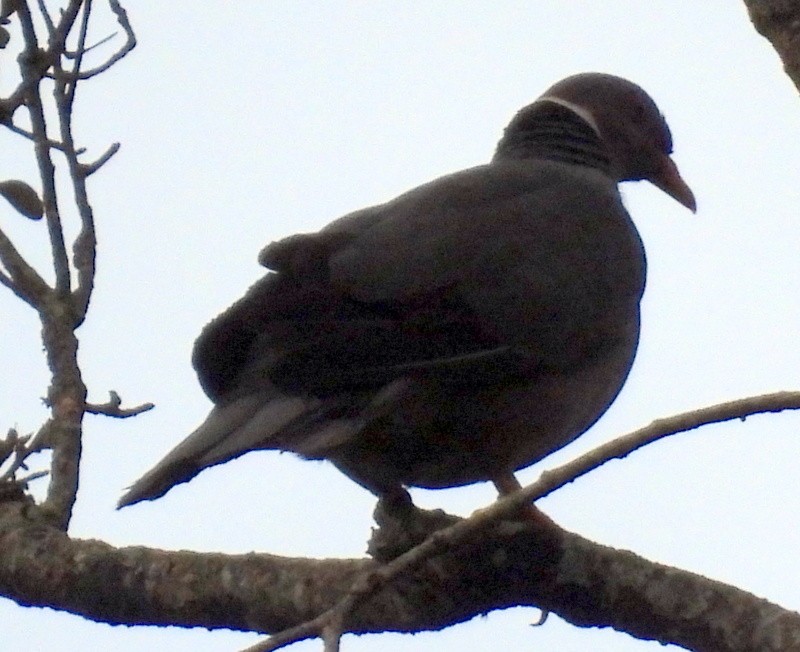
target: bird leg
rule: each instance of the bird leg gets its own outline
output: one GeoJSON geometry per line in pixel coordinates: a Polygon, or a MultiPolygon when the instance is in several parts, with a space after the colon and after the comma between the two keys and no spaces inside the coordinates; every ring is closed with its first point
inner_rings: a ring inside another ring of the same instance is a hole
{"type": "MultiPolygon", "coordinates": [[[[500,496],[507,496],[521,489],[522,486],[516,478],[514,474],[509,472],[496,477],[492,480],[500,496]]],[[[540,510],[531,502],[530,504],[525,506],[522,512],[528,519],[533,521],[536,525],[547,527],[557,527],[554,521],[540,510]]]]}
{"type": "Polygon", "coordinates": [[[448,527],[462,519],[439,510],[423,510],[414,505],[407,491],[400,486],[382,494],[373,515],[378,528],[373,530],[368,546],[368,552],[377,562],[386,563],[420,544],[436,531],[448,527]]]}

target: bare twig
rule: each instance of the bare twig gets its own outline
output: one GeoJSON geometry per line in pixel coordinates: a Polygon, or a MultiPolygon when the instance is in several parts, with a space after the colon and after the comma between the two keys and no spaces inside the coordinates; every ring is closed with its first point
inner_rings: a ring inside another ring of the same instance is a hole
{"type": "MultiPolygon", "coordinates": [[[[72,83],[66,82],[61,90],[63,94],[61,99],[67,112],[71,117],[77,83],[77,79],[86,49],[86,42],[88,31],[89,18],[91,13],[92,0],[83,0],[83,11],[78,38],[78,45],[74,57],[74,61],[72,73],[72,83]]],[[[55,66],[56,73],[62,72],[60,61],[56,59],[55,66]]]]}
{"type": "MultiPolygon", "coordinates": [[[[17,293],[15,286],[12,279],[8,276],[0,269],[0,284],[1,284],[16,293],[17,293]]],[[[17,296],[21,296],[18,293],[17,296]]]]}
{"type": "Polygon", "coordinates": [[[736,400],[657,420],[645,427],[604,444],[566,464],[542,474],[538,480],[516,492],[500,498],[490,506],[476,511],[469,518],[434,533],[417,546],[381,567],[369,570],[357,578],[349,592],[333,607],[311,620],[279,633],[260,643],[248,648],[242,652],[270,652],[309,638],[320,637],[327,641],[330,628],[336,630],[356,607],[400,574],[408,572],[423,562],[472,537],[480,530],[506,518],[513,517],[532,501],[541,498],[611,460],[623,458],[636,450],[665,437],[695,429],[701,426],[736,419],[743,420],[755,414],[800,409],[800,392],[779,392],[736,400]]]}
{"type": "MultiPolygon", "coordinates": [[[[100,47],[114,38],[118,35],[118,32],[114,32],[101,39],[97,42],[89,46],[85,46],[82,51],[84,55],[85,54],[99,47],[100,47]]],[[[68,51],[64,53],[65,57],[69,59],[75,59],[79,53],[75,52],[70,52],[68,51]]]]}
{"type": "Polygon", "coordinates": [[[4,232],[0,228],[0,262],[9,273],[1,275],[0,282],[11,290],[28,304],[37,309],[41,307],[51,291],[49,287],[36,270],[27,263],[4,232]]]}
{"type": "Polygon", "coordinates": [[[125,9],[119,4],[118,0],[109,0],[109,5],[111,9],[116,16],[119,24],[125,33],[126,39],[121,48],[102,64],[88,70],[77,73],[76,79],[83,80],[88,79],[104,72],[123,58],[134,49],[137,43],[135,34],[130,23],[125,9]]]}
{"type": "Polygon", "coordinates": [[[52,422],[48,421],[32,436],[28,435],[21,437],[12,438],[11,442],[13,446],[12,450],[14,458],[9,466],[0,477],[0,483],[12,480],[19,469],[26,469],[25,463],[28,457],[43,450],[47,445],[47,440],[49,436],[52,422]]]}
{"type": "Polygon", "coordinates": [[[5,439],[0,440],[0,465],[4,464],[11,455],[18,447],[21,439],[16,429],[14,428],[10,428],[5,439]]]}
{"type": "Polygon", "coordinates": [[[649,444],[664,438],[711,424],[738,419],[743,421],[754,415],[800,409],[800,391],[784,391],[735,400],[656,420],[647,426],[604,444],[560,467],[543,473],[539,480],[518,492],[517,503],[523,504],[545,496],[585,474],[614,459],[620,459],[649,444]]]}
{"type": "Polygon", "coordinates": [[[54,55],[54,47],[59,42],[63,43],[79,8],[81,2],[71,2],[62,15],[61,21],[50,39],[49,57],[43,57],[41,52],[30,12],[26,2],[19,5],[18,12],[25,42],[25,48],[20,58],[20,67],[23,83],[25,104],[29,113],[34,140],[36,157],[42,182],[43,198],[45,213],[51,245],[56,279],[56,290],[62,297],[70,292],[70,271],[62,227],[58,210],[57,196],[55,180],[55,169],[51,157],[44,109],[42,103],[39,86],[44,73],[51,63],[54,55]]]}
{"type": "Polygon", "coordinates": [[[52,37],[55,31],[55,26],[45,4],[45,0],[38,0],[38,6],[44,22],[46,26],[48,32],[48,36],[52,37]]]}
{"type": "Polygon", "coordinates": [[[24,489],[31,482],[37,479],[43,478],[49,476],[49,471],[45,470],[40,470],[26,475],[16,479],[15,482],[24,489]]]}
{"type": "Polygon", "coordinates": [[[106,416],[116,418],[127,418],[139,415],[154,408],[154,404],[149,402],[130,408],[121,408],[122,400],[118,393],[113,390],[109,392],[109,401],[104,404],[93,404],[87,403],[84,408],[87,413],[106,416]]]}
{"type": "Polygon", "coordinates": [[[65,73],[58,61],[54,66],[55,72],[55,97],[59,121],[61,141],[63,143],[76,203],[81,221],[81,229],[73,246],[74,263],[78,273],[78,287],[71,297],[72,305],[75,311],[75,326],[83,322],[90,299],[94,283],[96,248],[96,238],[93,214],[86,189],[84,168],[79,161],[72,132],[72,113],[76,86],[86,40],[91,4],[91,0],[84,0],[83,11],[78,40],[78,50],[71,73],[65,73]]]}
{"type": "MultiPolygon", "coordinates": [[[[85,311],[76,315],[71,288],[71,275],[57,201],[54,164],[51,158],[40,88],[40,81],[50,67],[59,72],[68,37],[83,7],[82,28],[88,24],[87,3],[83,0],[70,0],[62,11],[54,30],[49,34],[47,51],[39,50],[29,10],[24,2],[20,16],[25,42],[24,56],[20,63],[23,81],[27,81],[25,102],[30,114],[36,154],[42,183],[44,204],[53,255],[56,280],[54,295],[39,307],[43,328],[43,340],[52,377],[47,397],[52,410],[49,441],[52,449],[51,477],[42,511],[58,528],[67,529],[77,494],[81,451],[81,428],[86,391],[77,363],[78,342],[73,329],[84,320],[85,311]]],[[[66,157],[83,226],[82,233],[89,231],[89,256],[78,256],[79,275],[88,268],[90,280],[94,272],[94,233],[91,213],[72,135],[71,110],[74,97],[67,89],[65,80],[54,74],[54,94],[63,152],[66,157]]],[[[87,304],[90,290],[85,293],[87,304]]]]}
{"type": "Polygon", "coordinates": [[[113,143],[97,160],[90,164],[81,164],[81,172],[84,177],[88,177],[96,172],[112,158],[120,149],[120,143],[113,143]]]}
{"type": "MultiPolygon", "coordinates": [[[[29,140],[35,140],[34,134],[26,130],[11,123],[8,123],[4,125],[12,132],[29,140]]],[[[64,147],[62,143],[48,139],[47,143],[50,148],[62,151],[64,151],[64,147]]],[[[82,150],[76,153],[82,153],[86,150],[82,150]]]]}

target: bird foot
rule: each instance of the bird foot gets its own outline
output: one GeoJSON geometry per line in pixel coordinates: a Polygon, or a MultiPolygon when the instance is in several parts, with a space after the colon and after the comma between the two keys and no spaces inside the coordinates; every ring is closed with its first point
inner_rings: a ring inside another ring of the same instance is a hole
{"type": "Polygon", "coordinates": [[[367,551],[372,558],[382,563],[386,563],[415,547],[436,531],[448,527],[458,521],[459,517],[448,514],[442,510],[423,510],[414,505],[407,491],[401,490],[384,496],[379,500],[373,515],[378,528],[373,528],[367,551]]]}
{"type": "MultiPolygon", "coordinates": [[[[537,526],[549,528],[558,527],[556,523],[548,516],[532,503],[523,508],[521,514],[525,520],[532,522],[537,526]]],[[[501,496],[506,496],[522,489],[522,486],[512,473],[501,474],[492,481],[501,496]]]]}

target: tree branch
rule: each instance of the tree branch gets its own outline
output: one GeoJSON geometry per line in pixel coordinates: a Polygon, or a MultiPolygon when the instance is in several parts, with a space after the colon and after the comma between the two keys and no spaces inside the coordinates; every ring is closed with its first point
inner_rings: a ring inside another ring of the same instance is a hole
{"type": "Polygon", "coordinates": [[[298,560],[266,555],[231,556],[165,552],[138,548],[116,550],[104,543],[72,540],[58,530],[29,519],[19,503],[0,504],[0,593],[22,603],[62,608],[103,622],[215,627],[283,633],[254,649],[271,650],[295,640],[322,635],[333,650],[337,632],[416,631],[442,628],[486,611],[518,603],[552,611],[578,626],[610,626],[644,639],[672,642],[694,650],[734,651],[747,650],[786,650],[800,644],[800,616],[732,587],[593,543],[557,527],[512,520],[531,497],[542,496],[606,460],[624,456],[648,442],[701,425],[763,412],[800,408],[799,392],[783,392],[725,403],[654,422],[542,476],[539,481],[462,521],[446,516],[431,520],[426,541],[384,566],[368,560],[298,560]]]}
{"type": "Polygon", "coordinates": [[[48,32],[48,36],[52,37],[55,31],[55,26],[48,10],[45,4],[45,0],[37,0],[37,3],[44,22],[46,26],[48,32]]]}
{"type": "MultiPolygon", "coordinates": [[[[543,473],[539,480],[509,497],[509,510],[545,496],[585,474],[614,459],[621,459],[649,444],[669,436],[696,429],[706,425],[732,420],[743,420],[754,415],[800,409],[800,392],[784,391],[739,399],[656,420],[647,426],[602,445],[562,466],[543,473]]],[[[511,513],[504,511],[502,515],[511,513]]]]}
{"type": "MultiPolygon", "coordinates": [[[[14,479],[16,472],[20,469],[26,469],[25,462],[30,455],[40,452],[46,447],[51,422],[47,421],[34,435],[18,436],[15,430],[10,431],[6,439],[0,442],[0,465],[13,453],[14,457],[9,466],[0,476],[0,484],[14,479]]],[[[41,477],[39,472],[36,477],[41,477]]]]}
{"type": "Polygon", "coordinates": [[[8,275],[3,274],[0,281],[28,304],[38,310],[43,304],[51,292],[50,288],[33,267],[28,264],[4,232],[0,228],[0,263],[8,270],[8,275]]]}
{"type": "Polygon", "coordinates": [[[148,402],[132,408],[121,408],[122,400],[118,393],[113,390],[109,392],[110,397],[108,402],[104,404],[90,404],[88,402],[85,406],[85,411],[91,414],[102,415],[115,418],[127,418],[139,415],[154,408],[154,404],[148,402]]]}
{"type": "MultiPolygon", "coordinates": [[[[57,97],[60,113],[64,113],[71,118],[77,84],[77,74],[79,73],[85,52],[89,21],[92,5],[92,0],[82,0],[81,4],[83,11],[78,36],[78,44],[76,49],[71,77],[72,83],[64,81],[65,75],[60,62],[61,56],[54,62],[55,76],[58,82],[56,86],[57,97]]],[[[64,125],[63,115],[59,120],[63,131],[64,125]]],[[[60,55],[66,54],[66,41],[60,55]]],[[[71,124],[68,118],[67,125],[71,135],[71,124]]]]}
{"type": "Polygon", "coordinates": [[[39,48],[38,41],[30,12],[26,2],[19,3],[18,14],[20,18],[25,44],[25,48],[20,58],[21,86],[25,88],[24,98],[30,117],[34,139],[36,157],[42,184],[44,208],[53,255],[56,282],[55,286],[58,294],[65,296],[70,290],[70,270],[58,207],[55,179],[55,168],[50,155],[50,149],[44,110],[40,92],[40,83],[44,74],[58,55],[58,51],[54,49],[54,43],[63,43],[77,13],[80,3],[72,1],[63,13],[58,27],[51,37],[49,52],[43,53],[39,48]]]}
{"type": "MultiPolygon", "coordinates": [[[[5,122],[10,125],[14,110],[24,102],[30,114],[32,138],[42,183],[44,208],[54,261],[55,291],[34,287],[36,293],[27,289],[33,282],[20,281],[33,275],[0,232],[0,261],[9,271],[0,280],[37,307],[42,324],[42,336],[52,377],[47,399],[53,414],[48,424],[49,444],[52,449],[51,476],[46,499],[40,509],[58,528],[67,528],[77,495],[81,449],[82,418],[86,408],[86,391],[77,362],[78,341],[74,331],[84,321],[94,285],[96,246],[94,218],[86,187],[86,178],[111,158],[119,147],[116,143],[94,163],[85,166],[78,160],[82,150],[76,147],[73,134],[72,115],[78,81],[82,79],[81,69],[85,51],[93,0],[70,0],[54,24],[41,1],[39,5],[48,33],[47,50],[40,49],[28,2],[19,3],[18,12],[26,47],[19,61],[22,81],[12,96],[3,102],[5,122]],[[70,262],[67,254],[56,191],[56,169],[51,157],[51,149],[59,149],[65,156],[81,227],[73,245],[73,262],[77,275],[77,284],[73,292],[70,262]],[[53,79],[55,106],[60,135],[57,143],[48,137],[41,87],[44,77],[53,79]],[[68,61],[66,42],[77,24],[77,46],[69,71],[64,71],[63,62],[68,61]]],[[[124,11],[116,0],[109,0],[112,9],[129,36],[122,49],[101,67],[105,70],[133,47],[135,40],[124,11]]],[[[125,411],[116,406],[90,406],[99,412],[122,418],[147,410],[147,405],[125,411]]]]}
{"type": "Polygon", "coordinates": [[[120,149],[120,143],[113,143],[97,160],[89,164],[83,164],[81,167],[82,176],[87,177],[95,173],[113,157],[120,149]]]}
{"type": "MultiPolygon", "coordinates": [[[[346,618],[346,631],[358,633],[391,631],[406,632],[440,629],[492,610],[520,604],[553,611],[577,626],[613,627],[642,639],[673,642],[693,650],[783,652],[800,645],[800,616],[738,589],[693,574],[653,563],[631,553],[602,546],[557,528],[538,529],[531,523],[501,522],[464,545],[448,549],[385,586],[346,618]]],[[[265,632],[279,631],[313,619],[345,598],[359,577],[381,567],[374,561],[354,559],[305,560],[262,554],[228,555],[162,551],[143,548],[115,548],[98,541],[70,540],[64,533],[24,516],[36,513],[21,503],[0,503],[0,593],[22,604],[53,607],[106,623],[193,626],[265,632]]]]}
{"type": "Polygon", "coordinates": [[[800,91],[800,3],[784,0],[745,0],[745,4],[752,22],[757,31],[763,36],[768,39],[781,58],[786,73],[800,91]]]}
{"type": "Polygon", "coordinates": [[[109,6],[117,18],[119,24],[125,33],[126,39],[121,48],[104,63],[94,68],[78,73],[78,79],[88,79],[104,72],[123,58],[136,47],[137,43],[135,34],[126,12],[117,0],[109,0],[109,6]]]}
{"type": "MultiPolygon", "coordinates": [[[[26,130],[11,123],[6,123],[4,126],[14,133],[27,139],[32,141],[36,140],[34,134],[26,130]]],[[[52,140],[48,140],[47,143],[50,148],[62,151],[64,150],[63,144],[52,140]]],[[[83,153],[82,149],[79,153],[83,153]]]]}
{"type": "Polygon", "coordinates": [[[636,450],[665,437],[713,423],[734,419],[742,419],[755,414],[800,408],[800,392],[777,392],[728,402],[657,420],[646,427],[602,445],[566,464],[542,474],[539,480],[512,494],[499,499],[492,505],[476,512],[468,519],[459,521],[434,533],[420,544],[385,565],[360,578],[343,599],[328,611],[307,622],[279,634],[263,644],[249,648],[246,652],[271,652],[293,642],[316,636],[323,637],[328,630],[335,629],[367,598],[402,574],[412,571],[426,560],[439,556],[445,551],[481,537],[484,529],[495,525],[502,519],[518,517],[522,509],[534,500],[541,498],[611,460],[625,457],[636,450]]]}

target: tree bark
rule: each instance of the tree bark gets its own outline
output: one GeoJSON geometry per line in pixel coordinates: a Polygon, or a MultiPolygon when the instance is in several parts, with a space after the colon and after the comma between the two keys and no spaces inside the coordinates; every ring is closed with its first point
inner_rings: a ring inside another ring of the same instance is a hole
{"type": "Polygon", "coordinates": [[[768,39],[781,58],[786,73],[800,91],[800,4],[794,0],[744,0],[752,22],[757,31],[763,36],[768,39]]]}
{"type": "MultiPolygon", "coordinates": [[[[381,589],[348,616],[346,630],[357,633],[438,630],[492,610],[523,604],[552,612],[580,627],[612,627],[642,639],[676,644],[693,650],[723,652],[758,650],[762,652],[800,650],[800,616],[736,588],[684,571],[654,563],[629,552],[605,547],[558,528],[506,520],[467,543],[428,560],[381,589]]],[[[115,548],[100,541],[71,539],[62,531],[32,517],[37,511],[23,502],[8,501],[0,505],[0,593],[23,605],[58,608],[98,621],[117,624],[194,626],[274,633],[314,618],[346,596],[358,576],[380,565],[369,559],[298,559],[259,553],[236,555],[164,551],[141,547],[115,548]]]]}

